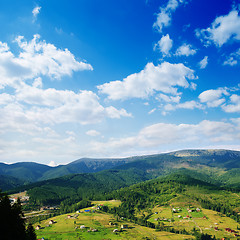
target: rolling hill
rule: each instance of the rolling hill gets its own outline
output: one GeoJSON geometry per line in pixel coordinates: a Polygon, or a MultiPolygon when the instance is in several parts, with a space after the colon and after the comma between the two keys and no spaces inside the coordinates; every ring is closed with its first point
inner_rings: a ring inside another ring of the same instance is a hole
{"type": "MultiPolygon", "coordinates": [[[[0,165],[0,174],[15,177],[25,182],[34,182],[44,180],[45,181],[25,186],[27,190],[36,186],[50,186],[55,181],[60,186],[62,181],[64,186],[71,187],[72,182],[65,183],[64,177],[53,180],[46,181],[46,180],[68,175],[71,174],[87,173],[94,177],[99,176],[104,179],[114,175],[113,172],[121,178],[115,182],[114,177],[110,180],[111,184],[120,187],[127,186],[133,183],[140,182],[149,179],[155,178],[162,175],[167,175],[174,172],[186,173],[190,176],[220,186],[226,186],[238,188],[240,187],[240,151],[220,150],[183,150],[169,153],[120,159],[80,159],[69,164],[56,167],[50,167],[45,165],[34,163],[18,163],[9,165],[3,164],[0,165]],[[132,180],[130,182],[128,177],[131,176],[132,180]]],[[[78,186],[82,184],[82,176],[89,176],[80,174],[78,180],[74,181],[74,185],[78,186]]]]}
{"type": "MultiPolygon", "coordinates": [[[[238,151],[218,150],[185,150],[166,154],[154,155],[131,158],[132,161],[115,167],[114,168],[94,173],[74,174],[68,175],[58,178],[47,180],[31,184],[17,189],[20,190],[28,190],[29,193],[35,201],[48,203],[59,202],[67,198],[80,197],[86,197],[87,195],[92,198],[100,194],[104,194],[110,191],[134,184],[140,182],[162,176],[166,176],[173,173],[186,174],[190,177],[212,184],[223,187],[240,188],[240,178],[239,171],[240,154],[238,151]]],[[[72,163],[73,166],[78,163],[72,163]]]]}
{"type": "MultiPolygon", "coordinates": [[[[32,162],[22,162],[11,164],[0,163],[0,175],[2,175],[2,179],[5,177],[13,177],[18,179],[20,183],[28,183],[40,181],[59,177],[71,174],[82,173],[92,173],[97,172],[115,167],[129,162],[134,160],[134,158],[116,159],[97,159],[83,158],[72,162],[66,165],[60,165],[55,167],[51,167],[46,165],[32,162]]],[[[6,190],[11,188],[10,184],[8,187],[2,186],[6,190]]]]}

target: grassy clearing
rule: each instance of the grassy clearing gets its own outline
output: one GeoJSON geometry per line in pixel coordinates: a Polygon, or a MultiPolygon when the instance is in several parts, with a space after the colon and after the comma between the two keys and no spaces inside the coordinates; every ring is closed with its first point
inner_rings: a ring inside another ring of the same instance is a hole
{"type": "MultiPolygon", "coordinates": [[[[214,236],[219,239],[224,238],[233,239],[237,239],[234,237],[234,233],[228,233],[224,228],[229,228],[236,231],[238,235],[240,232],[237,228],[239,226],[237,222],[221,213],[216,212],[211,210],[203,209],[199,212],[195,211],[188,212],[189,205],[188,207],[182,207],[178,212],[174,213],[172,212],[172,208],[168,207],[157,207],[153,209],[153,215],[149,219],[149,221],[155,223],[162,222],[166,226],[172,227],[175,229],[181,230],[185,229],[188,232],[192,232],[194,228],[199,231],[214,236]]],[[[189,209],[195,209],[198,207],[193,207],[189,209]]],[[[176,205],[179,206],[179,204],[176,205]]],[[[174,207],[177,208],[179,207],[174,207]]]]}
{"type": "Polygon", "coordinates": [[[110,207],[108,208],[117,207],[121,204],[121,201],[119,200],[111,200],[107,201],[92,201],[92,204],[97,205],[104,205],[110,207]]]}
{"type": "Polygon", "coordinates": [[[27,196],[27,191],[23,191],[25,192],[15,193],[17,194],[12,194],[8,197],[13,198],[19,198],[27,196]]]}
{"type": "MultiPolygon", "coordinates": [[[[45,240],[62,240],[69,239],[67,240],[86,239],[94,240],[111,239],[113,240],[118,239],[147,239],[145,238],[153,239],[170,240],[189,239],[193,239],[193,236],[181,235],[165,232],[158,232],[153,229],[148,228],[137,225],[133,223],[127,222],[123,220],[119,221],[112,215],[99,212],[92,212],[88,213],[82,212],[78,214],[74,213],[70,214],[66,214],[52,218],[56,223],[49,225],[49,219],[34,225],[34,226],[41,225],[43,228],[36,231],[38,239],[44,237],[45,240]],[[122,224],[127,224],[128,228],[124,229],[122,232],[114,233],[113,234],[113,230],[116,229],[120,230],[122,224]],[[85,227],[84,229],[80,229],[83,224],[85,227]],[[97,232],[93,232],[92,229],[97,229],[97,232]],[[68,215],[72,216],[71,219],[68,215]],[[111,221],[112,225],[109,224],[111,221]]],[[[120,203],[116,201],[110,201],[103,203],[110,206],[115,206],[120,203]]],[[[104,204],[101,202],[94,202],[97,204],[104,204]]]]}

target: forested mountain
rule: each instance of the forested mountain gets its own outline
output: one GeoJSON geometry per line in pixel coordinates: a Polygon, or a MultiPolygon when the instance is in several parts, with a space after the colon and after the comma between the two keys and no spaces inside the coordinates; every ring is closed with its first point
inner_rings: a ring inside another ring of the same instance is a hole
{"type": "Polygon", "coordinates": [[[5,191],[9,189],[13,189],[21,186],[24,185],[25,182],[22,180],[11,176],[1,175],[0,176],[0,189],[3,191],[5,191]]]}
{"type": "Polygon", "coordinates": [[[48,166],[43,164],[40,164],[32,162],[20,162],[18,163],[12,164],[8,164],[0,163],[0,175],[5,175],[10,176],[21,179],[27,182],[30,182],[37,181],[44,173],[45,172],[51,169],[52,168],[48,166]]]}
{"type": "MultiPolygon", "coordinates": [[[[45,165],[33,163],[18,163],[10,165],[2,164],[0,166],[0,174],[13,176],[24,180],[33,182],[63,176],[70,174],[83,173],[95,173],[103,170],[107,171],[98,174],[105,176],[107,179],[108,175],[112,176],[113,170],[120,176],[125,185],[132,183],[132,181],[128,182],[128,177],[130,176],[135,179],[134,182],[139,182],[175,172],[179,172],[186,173],[190,176],[218,185],[227,185],[233,187],[240,187],[240,152],[227,150],[183,150],[170,153],[136,157],[121,159],[81,159],[68,164],[56,167],[50,167],[45,165]],[[108,171],[106,169],[112,169],[108,171]]],[[[51,185],[52,181],[57,181],[59,186],[60,186],[64,178],[60,178],[57,180],[49,181],[45,181],[35,185],[30,185],[33,187],[41,185],[51,185]]],[[[81,184],[82,178],[80,174],[78,184],[81,184]]],[[[99,176],[97,174],[89,175],[90,176],[99,176]]],[[[71,187],[71,182],[69,182],[69,187],[71,187]]],[[[67,186],[65,182],[63,186],[67,186]]],[[[121,183],[118,187],[122,187],[121,183]]],[[[118,184],[112,183],[117,186],[118,184]]]]}
{"type": "Polygon", "coordinates": [[[219,186],[240,188],[240,168],[237,168],[240,160],[240,152],[220,150],[189,150],[187,151],[182,151],[166,154],[137,157],[131,162],[121,165],[109,170],[105,170],[97,173],[73,174],[58,178],[35,183],[20,188],[17,190],[27,190],[33,200],[39,203],[56,203],[69,198],[93,198],[104,193],[140,182],[162,176],[166,176],[172,173],[184,174],[195,179],[197,179],[209,184],[213,184],[219,186]],[[234,167],[231,170],[230,166],[234,167]]]}
{"type": "Polygon", "coordinates": [[[0,169],[1,181],[0,188],[5,190],[15,187],[14,184],[11,188],[10,184],[4,186],[4,182],[9,182],[9,177],[13,177],[17,179],[19,183],[24,184],[55,178],[71,174],[80,173],[92,173],[97,172],[115,167],[129,162],[134,160],[134,158],[116,159],[97,159],[83,158],[78,160],[77,160],[66,165],[60,165],[55,167],[51,167],[46,165],[32,162],[23,162],[12,164],[8,164],[0,163],[0,169]]]}

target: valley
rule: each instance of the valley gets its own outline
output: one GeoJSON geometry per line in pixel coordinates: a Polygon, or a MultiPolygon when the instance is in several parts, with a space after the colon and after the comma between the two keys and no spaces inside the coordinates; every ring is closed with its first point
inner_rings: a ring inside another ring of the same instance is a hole
{"type": "Polygon", "coordinates": [[[135,157],[128,161],[112,168],[91,173],[69,174],[56,178],[24,184],[8,191],[11,199],[21,198],[26,224],[33,224],[38,238],[42,237],[46,240],[61,239],[161,239],[240,239],[240,176],[239,171],[240,153],[235,151],[219,150],[185,150],[166,154],[135,157]],[[10,195],[17,192],[23,192],[16,195],[10,195]],[[48,223],[53,219],[53,224],[48,223]]]}

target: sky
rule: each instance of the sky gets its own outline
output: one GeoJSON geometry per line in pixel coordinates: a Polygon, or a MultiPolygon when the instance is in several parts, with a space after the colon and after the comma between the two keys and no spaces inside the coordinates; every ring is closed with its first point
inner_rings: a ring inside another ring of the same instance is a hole
{"type": "Polygon", "coordinates": [[[64,164],[83,157],[101,158],[112,157],[123,157],[161,153],[184,149],[223,149],[240,150],[240,5],[238,1],[230,0],[123,0],[119,1],[105,0],[87,0],[72,1],[60,0],[42,1],[10,0],[0,2],[0,161],[5,163],[26,162],[32,161],[53,166],[64,164]]]}

